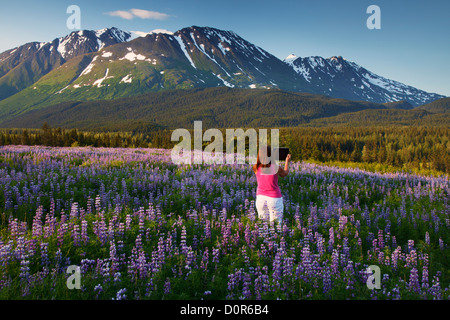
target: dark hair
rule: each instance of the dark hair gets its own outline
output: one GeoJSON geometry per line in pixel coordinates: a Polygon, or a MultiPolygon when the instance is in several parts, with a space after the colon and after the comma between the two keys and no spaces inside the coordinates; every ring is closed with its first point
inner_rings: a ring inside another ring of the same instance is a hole
{"type": "Polygon", "coordinates": [[[265,146],[267,147],[261,147],[259,150],[257,157],[257,162],[253,167],[255,171],[260,167],[261,167],[265,168],[270,167],[271,163],[270,156],[271,158],[271,151],[272,149],[270,145],[265,146]],[[266,155],[265,154],[266,160],[265,158],[266,161],[261,162],[261,157],[263,157],[264,156],[260,154],[264,151],[265,151],[266,155]]]}

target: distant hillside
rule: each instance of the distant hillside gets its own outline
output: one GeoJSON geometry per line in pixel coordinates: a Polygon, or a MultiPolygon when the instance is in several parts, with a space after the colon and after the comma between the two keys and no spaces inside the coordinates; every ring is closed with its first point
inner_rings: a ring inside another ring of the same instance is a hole
{"type": "Polygon", "coordinates": [[[53,127],[105,130],[113,129],[117,130],[134,129],[136,125],[147,124],[151,126],[161,126],[169,128],[192,127],[194,120],[202,120],[205,127],[214,127],[218,128],[231,127],[282,127],[295,126],[306,123],[314,119],[331,117],[344,113],[354,112],[369,109],[386,109],[385,105],[361,101],[351,101],[304,93],[296,93],[277,90],[253,89],[242,89],[222,87],[214,88],[179,90],[171,90],[145,94],[134,97],[92,101],[78,101],[66,102],[30,111],[0,123],[0,127],[32,128],[41,127],[44,121],[53,127]]]}
{"type": "Polygon", "coordinates": [[[415,109],[430,111],[428,112],[437,113],[449,113],[450,111],[450,97],[445,98],[439,99],[427,104],[418,107],[415,109]]]}
{"type": "Polygon", "coordinates": [[[388,102],[383,104],[389,109],[397,109],[410,110],[414,108],[414,106],[407,101],[397,101],[393,102],[388,102]]]}
{"type": "Polygon", "coordinates": [[[446,114],[436,114],[429,112],[426,110],[415,109],[411,110],[391,109],[387,109],[385,110],[363,110],[358,112],[346,113],[331,117],[325,118],[314,119],[308,123],[301,126],[326,127],[337,126],[354,127],[377,126],[441,126],[450,127],[450,113],[446,114]]]}

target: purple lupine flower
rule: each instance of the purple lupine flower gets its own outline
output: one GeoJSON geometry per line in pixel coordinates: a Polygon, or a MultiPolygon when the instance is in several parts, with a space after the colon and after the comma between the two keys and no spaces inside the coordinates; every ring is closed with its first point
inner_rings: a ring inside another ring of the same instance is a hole
{"type": "Polygon", "coordinates": [[[282,249],[278,249],[275,256],[273,260],[273,272],[272,276],[274,280],[278,282],[281,281],[281,276],[283,271],[282,262],[282,256],[284,255],[284,251],[282,249]]]}
{"type": "Polygon", "coordinates": [[[430,238],[428,230],[425,235],[425,242],[428,246],[430,243],[430,238]]]}
{"type": "Polygon", "coordinates": [[[324,295],[332,289],[332,287],[331,271],[330,267],[326,266],[325,265],[323,269],[322,267],[322,272],[323,290],[324,295]]]}
{"type": "Polygon", "coordinates": [[[191,270],[194,264],[195,260],[195,256],[194,251],[193,251],[191,246],[189,246],[185,249],[187,250],[186,257],[185,262],[186,260],[186,264],[185,268],[191,270]]]}
{"type": "Polygon", "coordinates": [[[234,297],[234,292],[233,292],[238,285],[241,280],[242,273],[242,269],[236,269],[235,272],[228,275],[228,284],[227,289],[228,293],[226,297],[228,299],[233,299],[234,297]]]}
{"type": "Polygon", "coordinates": [[[384,242],[383,231],[384,230],[380,229],[378,231],[378,243],[380,250],[383,250],[384,248],[384,242]]]}
{"type": "Polygon", "coordinates": [[[128,214],[126,215],[125,230],[129,231],[130,229],[131,231],[131,226],[132,218],[130,214],[128,214]]]}
{"type": "Polygon", "coordinates": [[[204,270],[206,272],[208,267],[209,259],[209,250],[207,246],[204,251],[200,265],[200,268],[204,270]]]}
{"type": "Polygon", "coordinates": [[[328,250],[331,251],[333,250],[334,242],[334,231],[333,227],[330,227],[329,232],[329,237],[328,246],[329,244],[328,250]]]}
{"type": "Polygon", "coordinates": [[[32,228],[32,236],[35,237],[39,238],[42,234],[42,220],[43,210],[43,206],[39,206],[36,211],[33,221],[32,228]]]}
{"type": "Polygon", "coordinates": [[[262,299],[262,295],[269,291],[269,287],[270,289],[269,279],[267,273],[267,267],[263,267],[262,269],[258,266],[256,271],[255,274],[256,278],[254,282],[255,297],[257,301],[262,299]]]}
{"type": "Polygon", "coordinates": [[[89,243],[88,228],[88,223],[87,221],[83,219],[81,222],[81,238],[83,242],[84,245],[87,245],[88,241],[89,243]]]}
{"type": "Polygon", "coordinates": [[[65,235],[68,230],[68,224],[66,223],[62,223],[58,229],[57,232],[58,245],[61,246],[62,246],[64,239],[64,237],[65,235]]]}
{"type": "Polygon", "coordinates": [[[139,249],[138,257],[136,261],[136,265],[140,279],[142,279],[146,278],[148,274],[148,270],[147,259],[145,253],[142,249],[139,249]]]}
{"type": "Polygon", "coordinates": [[[243,299],[251,299],[252,294],[251,293],[250,286],[251,282],[251,278],[249,273],[244,272],[243,275],[243,284],[242,295],[243,299]]]}
{"type": "Polygon", "coordinates": [[[218,248],[213,248],[212,251],[213,255],[212,262],[217,264],[219,263],[219,259],[220,249],[218,248]]]}
{"type": "Polygon", "coordinates": [[[420,287],[419,280],[418,271],[415,267],[413,268],[412,268],[410,272],[410,276],[408,286],[409,290],[418,293],[420,293],[420,287]]]}
{"type": "Polygon", "coordinates": [[[125,289],[127,288],[122,288],[124,289],[120,289],[116,294],[116,300],[126,300],[127,298],[126,294],[125,294],[127,290],[125,289]]]}
{"type": "Polygon", "coordinates": [[[339,232],[343,233],[342,232],[344,231],[345,225],[346,225],[348,221],[348,217],[344,215],[340,215],[339,218],[339,232]]]}
{"type": "Polygon", "coordinates": [[[99,284],[94,287],[94,291],[96,294],[95,299],[97,300],[99,299],[99,295],[103,292],[103,288],[102,288],[101,284],[99,284]]]}
{"type": "Polygon", "coordinates": [[[439,242],[440,250],[444,250],[444,243],[442,239],[443,238],[439,238],[439,242]]]}
{"type": "Polygon", "coordinates": [[[252,232],[250,228],[249,224],[247,224],[244,233],[244,237],[247,244],[251,249],[253,245],[252,242],[252,232]]]}
{"type": "Polygon", "coordinates": [[[206,220],[205,223],[205,236],[207,239],[211,238],[211,224],[210,220],[206,220]]]}
{"type": "Polygon", "coordinates": [[[385,259],[384,252],[379,252],[378,255],[378,262],[379,264],[383,264],[385,263],[385,259]]]}
{"type": "Polygon", "coordinates": [[[318,240],[316,240],[317,246],[317,250],[320,258],[325,252],[325,248],[324,246],[325,240],[320,233],[316,232],[315,238],[318,240]]]}
{"type": "Polygon", "coordinates": [[[146,297],[150,297],[155,288],[154,285],[153,280],[151,277],[150,279],[146,286],[146,291],[145,295],[146,297]]]}
{"type": "Polygon", "coordinates": [[[72,235],[74,246],[79,246],[80,244],[80,234],[79,230],[80,228],[78,224],[74,224],[73,227],[72,235]]]}
{"type": "Polygon", "coordinates": [[[432,284],[428,291],[432,296],[433,298],[433,300],[442,300],[442,291],[440,285],[439,276],[439,272],[437,275],[433,277],[432,284]]]}
{"type": "Polygon", "coordinates": [[[135,246],[137,250],[141,250],[142,248],[142,234],[139,233],[136,237],[135,244],[135,246]]]}
{"type": "Polygon", "coordinates": [[[395,248],[397,247],[396,236],[392,236],[392,247],[395,248]]]}
{"type": "Polygon", "coordinates": [[[337,249],[334,249],[332,253],[332,259],[331,266],[331,270],[334,275],[337,275],[339,271],[339,254],[337,249]]]}
{"type": "Polygon", "coordinates": [[[428,278],[428,268],[425,264],[425,266],[423,266],[422,275],[422,289],[427,289],[429,287],[428,278]]]}
{"type": "Polygon", "coordinates": [[[56,219],[53,214],[54,206],[53,207],[47,215],[46,213],[45,223],[43,227],[43,234],[45,239],[49,238],[52,234],[53,235],[56,229],[56,219]]]}
{"type": "Polygon", "coordinates": [[[116,250],[116,246],[114,242],[115,241],[110,241],[110,251],[109,249],[110,256],[109,261],[110,259],[110,274],[113,275],[119,270],[119,261],[116,250]]]}
{"type": "Polygon", "coordinates": [[[139,212],[138,210],[138,215],[139,219],[138,222],[138,226],[139,234],[143,234],[144,233],[145,223],[145,211],[143,207],[140,207],[139,212]]]}
{"type": "Polygon", "coordinates": [[[412,252],[410,251],[414,250],[414,240],[408,240],[408,252],[412,252]]]}
{"type": "Polygon", "coordinates": [[[42,241],[40,245],[41,257],[41,261],[42,265],[46,266],[50,264],[50,261],[48,257],[48,243],[43,242],[42,241]]]}
{"type": "Polygon", "coordinates": [[[21,236],[17,238],[16,247],[14,250],[14,255],[17,261],[23,259],[24,256],[26,256],[26,252],[25,243],[26,245],[25,238],[22,236],[21,236]]]}
{"type": "Polygon", "coordinates": [[[407,253],[406,260],[406,267],[416,267],[417,265],[417,254],[416,250],[412,250],[408,255],[407,253]]]}
{"type": "Polygon", "coordinates": [[[23,256],[22,257],[20,264],[20,273],[19,277],[23,280],[27,282],[30,275],[30,266],[29,268],[30,261],[25,258],[27,257],[23,256]]]}
{"type": "Polygon", "coordinates": [[[171,283],[169,278],[166,278],[166,280],[164,284],[164,294],[166,295],[170,294],[171,290],[171,283]]]}
{"type": "Polygon", "coordinates": [[[101,208],[101,199],[100,195],[97,195],[95,201],[95,210],[98,212],[100,212],[101,208]]]}

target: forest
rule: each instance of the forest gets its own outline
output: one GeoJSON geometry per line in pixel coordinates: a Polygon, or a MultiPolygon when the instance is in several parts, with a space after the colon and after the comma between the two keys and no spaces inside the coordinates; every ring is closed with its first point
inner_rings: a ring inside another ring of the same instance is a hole
{"type": "MultiPolygon", "coordinates": [[[[375,127],[292,127],[279,129],[281,146],[289,147],[293,160],[305,160],[329,163],[329,162],[380,165],[408,171],[422,172],[428,170],[438,173],[450,174],[450,127],[432,127],[394,126],[384,127],[375,127]]],[[[170,149],[179,142],[171,140],[172,130],[146,124],[136,125],[132,131],[86,131],[75,129],[53,128],[46,123],[39,129],[0,129],[0,145],[38,145],[68,147],[73,146],[141,148],[163,148],[170,149]]],[[[225,129],[221,130],[225,137],[225,129]]],[[[205,141],[204,146],[209,143],[205,141]]]]}

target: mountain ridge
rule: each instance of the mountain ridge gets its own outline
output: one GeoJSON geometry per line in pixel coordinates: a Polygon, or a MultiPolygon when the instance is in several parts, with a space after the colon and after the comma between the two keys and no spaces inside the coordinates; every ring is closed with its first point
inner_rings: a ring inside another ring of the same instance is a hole
{"type": "Polygon", "coordinates": [[[27,44],[14,50],[30,50],[31,57],[24,58],[28,64],[42,66],[34,75],[22,60],[8,65],[8,57],[15,53],[13,48],[0,54],[0,74],[7,72],[0,79],[0,97],[4,97],[0,102],[0,119],[10,118],[34,108],[41,108],[66,101],[82,100],[111,99],[134,96],[148,92],[175,89],[202,88],[224,86],[234,88],[259,88],[298,92],[306,92],[351,100],[360,100],[378,103],[385,103],[403,100],[414,107],[444,97],[436,94],[430,93],[378,76],[362,67],[341,57],[322,58],[318,57],[301,58],[293,56],[283,61],[261,48],[242,38],[234,32],[208,27],[191,26],[174,32],[150,32],[141,37],[132,37],[130,33],[114,28],[107,28],[95,31],[77,31],[48,43],[34,43],[34,50],[27,44]],[[79,43],[86,33],[86,46],[80,49],[79,43]],[[47,57],[36,58],[38,52],[47,53],[47,57]],[[17,87],[20,82],[25,88],[17,87]]]}
{"type": "Polygon", "coordinates": [[[17,93],[34,83],[49,72],[75,57],[86,53],[95,52],[103,48],[116,43],[125,41],[131,37],[131,34],[114,27],[112,28],[105,28],[97,31],[87,30],[74,31],[64,37],[60,37],[48,42],[31,42],[15,48],[6,51],[0,54],[0,100],[4,99],[17,93]]]}

